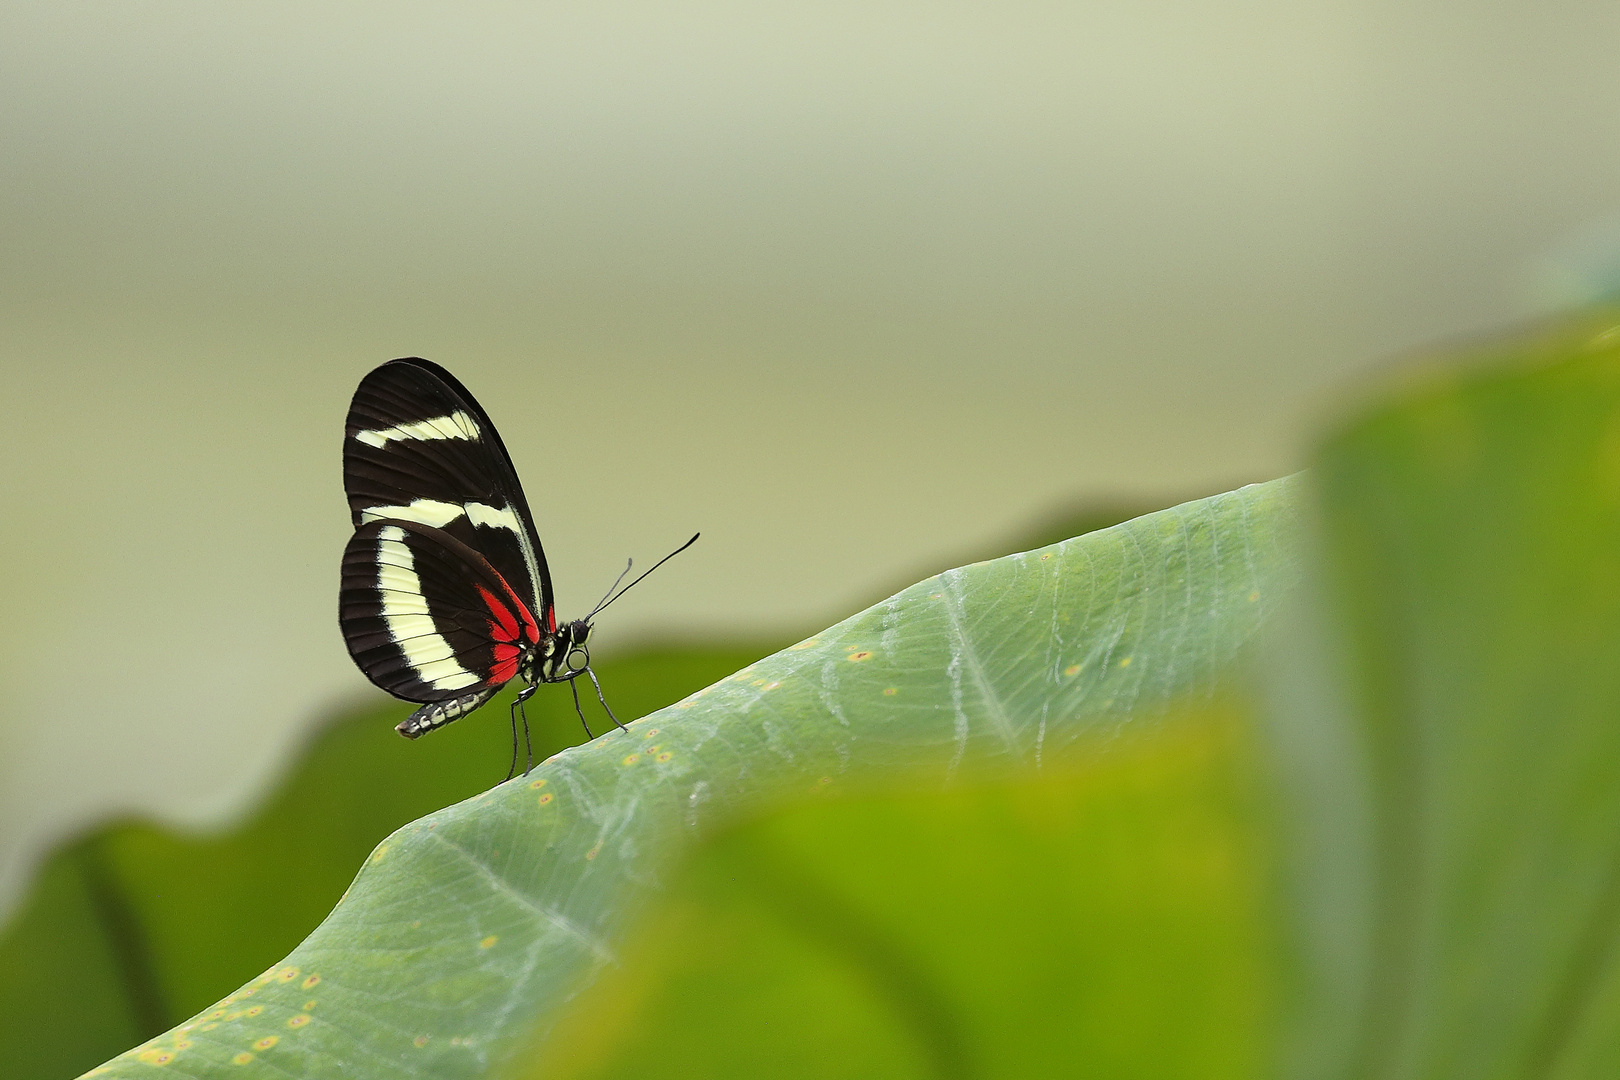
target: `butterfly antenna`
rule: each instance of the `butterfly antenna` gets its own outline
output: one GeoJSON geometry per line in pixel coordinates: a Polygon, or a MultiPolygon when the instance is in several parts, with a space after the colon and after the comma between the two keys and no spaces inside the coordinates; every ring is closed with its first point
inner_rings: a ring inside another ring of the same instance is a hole
{"type": "Polygon", "coordinates": [[[617,578],[599,603],[586,618],[588,619],[593,616],[598,611],[605,607],[613,593],[623,579],[630,571],[633,564],[633,559],[627,559],[627,564],[625,568],[617,578]]]}
{"type": "MultiPolygon", "coordinates": [[[[676,549],[665,556],[647,570],[643,572],[615,594],[611,588],[608,595],[604,599],[585,619],[588,621],[665,563],[694,544],[701,534],[696,532],[693,537],[676,549]]],[[[624,574],[620,574],[621,581],[624,574]]],[[[629,571],[628,565],[625,574],[629,571]]]]}

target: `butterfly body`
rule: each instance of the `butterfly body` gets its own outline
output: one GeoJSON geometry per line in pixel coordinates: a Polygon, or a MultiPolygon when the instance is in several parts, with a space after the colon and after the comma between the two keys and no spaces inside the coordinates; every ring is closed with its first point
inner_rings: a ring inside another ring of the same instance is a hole
{"type": "Polygon", "coordinates": [[[422,706],[396,729],[412,739],[472,712],[515,677],[524,681],[523,700],[541,683],[569,682],[590,671],[588,618],[558,624],[548,568],[521,485],[493,423],[471,394],[442,367],[420,358],[404,358],[381,365],[362,379],[350,407],[344,441],[344,479],[355,530],[343,555],[339,624],[356,665],[376,686],[422,706]]]}

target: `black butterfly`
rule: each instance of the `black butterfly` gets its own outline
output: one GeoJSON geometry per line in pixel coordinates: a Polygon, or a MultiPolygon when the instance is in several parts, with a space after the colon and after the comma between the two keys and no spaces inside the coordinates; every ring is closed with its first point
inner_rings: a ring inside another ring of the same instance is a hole
{"type": "Polygon", "coordinates": [[[531,514],[509,456],[492,422],[470,393],[441,366],[415,357],[392,360],[371,371],[358,385],[347,419],[344,447],[344,482],[356,530],[343,555],[339,622],[352,658],[370,681],[397,697],[424,704],[396,727],[406,738],[415,738],[477,709],[515,676],[526,682],[512,706],[515,771],[518,714],[540,683],[569,682],[583,724],[575,678],[587,674],[609,716],[622,728],[603,698],[586,647],[594,616],[615,598],[616,584],[587,617],[558,625],[551,580],[531,514]]]}

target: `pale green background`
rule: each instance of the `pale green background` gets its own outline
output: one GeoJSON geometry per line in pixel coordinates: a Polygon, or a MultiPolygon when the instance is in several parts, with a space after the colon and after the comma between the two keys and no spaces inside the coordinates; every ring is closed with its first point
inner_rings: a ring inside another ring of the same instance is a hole
{"type": "Polygon", "coordinates": [[[311,721],[367,693],[334,628],[337,559],[348,529],[338,470],[341,417],[359,374],[389,356],[418,352],[456,370],[499,422],[536,506],[566,616],[594,600],[629,554],[650,559],[701,527],[705,540],[603,619],[603,649],[677,632],[790,632],[827,622],[915,571],[1011,534],[1050,508],[1088,495],[1195,495],[1292,470],[1325,401],[1384,357],[1436,338],[1495,327],[1611,285],[1620,193],[1620,8],[1611,3],[1182,2],[1157,4],[627,3],[586,4],[10,3],[0,7],[0,356],[6,393],[0,436],[0,906],[38,845],[111,809],[214,822],[270,781],[311,721]]]}

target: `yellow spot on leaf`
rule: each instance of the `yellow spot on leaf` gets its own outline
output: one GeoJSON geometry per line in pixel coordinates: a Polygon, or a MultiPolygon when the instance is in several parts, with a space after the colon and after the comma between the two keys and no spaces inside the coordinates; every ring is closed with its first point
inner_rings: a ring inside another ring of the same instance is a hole
{"type": "Polygon", "coordinates": [[[543,806],[547,805],[552,802],[554,797],[552,793],[544,793],[538,797],[538,805],[543,806]]]}
{"type": "Polygon", "coordinates": [[[277,977],[282,982],[290,982],[297,978],[300,973],[300,969],[295,967],[289,967],[282,970],[277,977]]]}
{"type": "Polygon", "coordinates": [[[823,785],[832,783],[832,778],[829,776],[824,776],[819,779],[818,783],[823,785]]]}
{"type": "Polygon", "coordinates": [[[317,973],[312,973],[301,984],[303,988],[307,989],[312,988],[321,981],[321,977],[317,973]]]}
{"type": "Polygon", "coordinates": [[[231,1060],[233,1064],[240,1065],[245,1065],[254,1060],[254,1054],[247,1052],[241,1052],[234,1056],[231,1060]]]}
{"type": "Polygon", "coordinates": [[[529,785],[532,790],[537,790],[545,786],[548,779],[542,778],[534,781],[529,785]]]}
{"type": "Polygon", "coordinates": [[[1064,669],[1063,675],[1071,677],[1079,673],[1081,669],[1081,664],[1074,664],[1064,669]]]}
{"type": "Polygon", "coordinates": [[[429,1037],[426,1035],[419,1035],[413,1040],[413,1044],[418,1048],[425,1047],[429,1041],[429,1037]]]}
{"type": "Polygon", "coordinates": [[[651,728],[644,734],[643,738],[650,739],[660,733],[660,728],[651,728]]]}
{"type": "Polygon", "coordinates": [[[255,1017],[259,1015],[263,1012],[263,1006],[258,1006],[256,1005],[245,1010],[244,1015],[250,1017],[255,1017]]]}
{"type": "Polygon", "coordinates": [[[888,687],[881,692],[886,696],[895,696],[898,691],[896,687],[888,687]]]}
{"type": "Polygon", "coordinates": [[[672,756],[670,752],[666,751],[657,755],[656,761],[660,763],[665,763],[671,760],[672,756]]]}
{"type": "Polygon", "coordinates": [[[818,638],[811,638],[800,642],[790,647],[795,650],[801,650],[811,648],[821,643],[818,638]]]}
{"type": "Polygon", "coordinates": [[[157,1066],[163,1066],[168,1064],[176,1057],[172,1050],[155,1048],[144,1051],[136,1058],[146,1064],[157,1066]]]}
{"type": "Polygon", "coordinates": [[[764,678],[752,680],[752,685],[757,686],[763,686],[766,681],[764,678]]]}
{"type": "Polygon", "coordinates": [[[631,754],[622,759],[622,764],[627,766],[636,764],[639,760],[639,755],[634,753],[631,754]]]}
{"type": "Polygon", "coordinates": [[[287,1026],[295,1029],[306,1025],[313,1019],[306,1013],[300,1013],[290,1018],[287,1023],[287,1026]]]}
{"type": "Polygon", "coordinates": [[[179,1051],[189,1049],[194,1045],[194,1042],[188,1038],[182,1037],[176,1037],[174,1040],[174,1050],[179,1051]]]}
{"type": "Polygon", "coordinates": [[[847,659],[851,662],[860,662],[870,658],[873,654],[869,651],[858,651],[850,654],[847,659]]]}
{"type": "Polygon", "coordinates": [[[279,1037],[274,1035],[270,1035],[257,1040],[253,1045],[257,1050],[262,1051],[268,1050],[277,1044],[279,1037]]]}
{"type": "Polygon", "coordinates": [[[390,846],[387,842],[379,845],[372,854],[371,859],[372,863],[380,862],[387,852],[390,846]]]}
{"type": "Polygon", "coordinates": [[[602,842],[598,841],[584,856],[587,861],[593,860],[600,853],[602,846],[602,842]]]}
{"type": "Polygon", "coordinates": [[[303,1004],[302,1008],[306,1011],[311,1011],[317,1006],[317,999],[310,999],[303,1004]]]}
{"type": "Polygon", "coordinates": [[[765,691],[770,691],[780,687],[782,683],[779,681],[773,681],[765,684],[762,688],[765,691]]]}
{"type": "Polygon", "coordinates": [[[491,935],[482,939],[479,943],[480,948],[487,949],[495,945],[498,939],[496,935],[491,935]]]}
{"type": "Polygon", "coordinates": [[[1260,597],[1260,592],[1257,590],[1251,592],[1248,596],[1248,601],[1252,603],[1258,601],[1260,597]]]}
{"type": "Polygon", "coordinates": [[[1118,665],[1121,669],[1130,666],[1133,658],[1128,656],[1121,659],[1118,665]]]}

